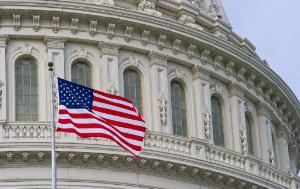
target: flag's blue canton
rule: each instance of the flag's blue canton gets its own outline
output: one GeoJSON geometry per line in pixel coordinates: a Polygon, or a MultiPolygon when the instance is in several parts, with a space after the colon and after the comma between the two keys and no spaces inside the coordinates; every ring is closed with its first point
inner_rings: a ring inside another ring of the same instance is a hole
{"type": "Polygon", "coordinates": [[[90,111],[91,111],[92,107],[93,99],[93,91],[91,88],[85,87],[69,81],[59,78],[58,78],[59,98],[59,104],[71,109],[82,109],[84,108],[90,111]]]}

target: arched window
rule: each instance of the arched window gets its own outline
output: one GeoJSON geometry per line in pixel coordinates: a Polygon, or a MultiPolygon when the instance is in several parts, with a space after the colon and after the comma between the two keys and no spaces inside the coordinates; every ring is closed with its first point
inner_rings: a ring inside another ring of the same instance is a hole
{"type": "Polygon", "coordinates": [[[186,110],[185,93],[183,87],[180,83],[176,81],[172,81],[171,84],[171,96],[172,112],[173,135],[185,136],[187,136],[187,125],[186,110]]]}
{"type": "Polygon", "coordinates": [[[126,69],[123,76],[124,78],[124,96],[132,101],[135,105],[140,113],[142,114],[142,96],[141,83],[141,79],[139,73],[131,69],[126,69]]]}
{"type": "Polygon", "coordinates": [[[72,82],[74,82],[81,85],[89,87],[92,87],[92,79],[91,81],[92,75],[90,66],[86,63],[82,61],[78,61],[73,64],[71,68],[71,78],[72,82]]]}
{"type": "Polygon", "coordinates": [[[253,137],[252,132],[252,125],[251,118],[247,113],[246,115],[246,128],[247,138],[248,148],[248,152],[249,154],[254,155],[253,137]]]}
{"type": "Polygon", "coordinates": [[[224,139],[223,120],[222,113],[222,109],[220,101],[216,98],[217,97],[212,96],[211,101],[212,119],[213,130],[213,134],[214,144],[220,146],[224,147],[225,146],[224,139]]]}
{"type": "Polygon", "coordinates": [[[37,65],[34,59],[30,57],[21,57],[16,61],[15,68],[15,77],[16,91],[15,95],[16,103],[16,121],[37,121],[38,119],[38,82],[37,65]]]}

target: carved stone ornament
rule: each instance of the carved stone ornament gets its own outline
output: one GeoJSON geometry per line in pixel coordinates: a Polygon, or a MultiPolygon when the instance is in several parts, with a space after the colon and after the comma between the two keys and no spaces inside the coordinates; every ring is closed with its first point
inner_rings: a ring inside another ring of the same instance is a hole
{"type": "Polygon", "coordinates": [[[181,23],[190,27],[194,28],[198,30],[203,31],[203,28],[197,24],[195,23],[195,19],[192,17],[186,14],[184,14],[180,16],[178,20],[181,23]]]}
{"type": "Polygon", "coordinates": [[[138,5],[138,11],[142,12],[146,14],[152,15],[153,16],[157,16],[161,17],[162,16],[161,12],[160,12],[156,10],[155,11],[155,6],[156,0],[141,0],[138,5]]]}
{"type": "Polygon", "coordinates": [[[59,49],[63,49],[64,47],[64,43],[65,43],[67,39],[66,38],[56,37],[46,36],[45,35],[44,40],[46,43],[48,48],[59,49]]]}
{"type": "Polygon", "coordinates": [[[72,18],[71,21],[71,32],[74,36],[78,31],[78,27],[79,19],[77,18],[72,18]]]}
{"type": "Polygon", "coordinates": [[[120,46],[117,44],[104,42],[102,41],[101,40],[98,44],[99,49],[100,48],[102,56],[103,54],[112,55],[118,55],[118,51],[120,46]]]}
{"type": "Polygon", "coordinates": [[[158,49],[161,50],[162,50],[165,46],[166,35],[163,35],[161,34],[158,39],[158,49]]]}
{"type": "Polygon", "coordinates": [[[86,49],[82,48],[78,49],[80,50],[77,50],[78,55],[81,59],[82,58],[86,59],[88,54],[88,51],[86,49]]]}
{"type": "Polygon", "coordinates": [[[168,57],[164,55],[154,52],[150,52],[149,55],[151,67],[153,65],[157,65],[165,67],[169,66],[168,65],[167,59],[168,57]]]}
{"type": "Polygon", "coordinates": [[[97,20],[91,20],[90,23],[89,32],[91,36],[94,36],[97,30],[97,20]]]}
{"type": "Polygon", "coordinates": [[[173,46],[172,50],[175,55],[177,54],[180,49],[181,41],[182,40],[176,39],[173,41],[173,46]]]}
{"type": "Polygon", "coordinates": [[[57,33],[59,29],[60,25],[60,17],[53,16],[52,23],[52,29],[54,33],[57,33]]]}
{"type": "Polygon", "coordinates": [[[218,30],[218,31],[215,32],[214,35],[215,36],[221,39],[226,40],[227,40],[227,35],[224,33],[218,30]]]}
{"type": "Polygon", "coordinates": [[[19,31],[21,26],[20,17],[20,15],[18,14],[13,14],[13,27],[15,31],[19,31]]]}
{"type": "Polygon", "coordinates": [[[196,45],[192,44],[190,44],[187,49],[187,55],[188,59],[191,59],[193,57],[195,49],[196,49],[196,45]]]}
{"type": "Polygon", "coordinates": [[[23,54],[31,54],[33,48],[30,44],[26,43],[21,46],[21,47],[23,54]]]}
{"type": "Polygon", "coordinates": [[[32,19],[33,23],[33,29],[36,33],[37,32],[40,30],[40,15],[33,15],[33,21],[32,19]]]}
{"type": "Polygon", "coordinates": [[[223,57],[219,55],[215,57],[214,60],[214,64],[213,65],[216,70],[220,68],[221,68],[223,59],[223,57]]]}
{"type": "Polygon", "coordinates": [[[160,114],[161,122],[164,125],[168,124],[167,123],[167,102],[168,104],[166,97],[164,95],[160,95],[162,96],[158,99],[159,103],[160,114]]]}
{"type": "Polygon", "coordinates": [[[270,164],[271,166],[275,166],[275,164],[274,151],[272,150],[268,150],[269,154],[269,158],[270,164]]]}
{"type": "Polygon", "coordinates": [[[210,52],[209,50],[205,49],[201,52],[201,56],[200,59],[202,64],[204,64],[208,63],[210,52]]]}
{"type": "Polygon", "coordinates": [[[220,94],[220,95],[224,93],[223,88],[218,84],[214,84],[210,86],[212,87],[210,88],[212,92],[213,93],[220,94]]]}
{"type": "Polygon", "coordinates": [[[229,61],[226,65],[226,74],[230,75],[229,74],[235,75],[235,64],[236,66],[235,62],[230,61],[230,63],[229,61]]]}
{"type": "Polygon", "coordinates": [[[247,155],[248,154],[248,150],[247,137],[246,130],[244,129],[240,129],[240,135],[241,141],[242,151],[243,155],[247,155]]]}
{"type": "Polygon", "coordinates": [[[219,6],[217,4],[213,3],[211,3],[208,8],[207,12],[207,16],[208,14],[211,18],[215,19],[220,18],[222,18],[221,10],[219,6]]]}
{"type": "Polygon", "coordinates": [[[204,120],[205,134],[208,139],[211,135],[210,126],[210,115],[207,111],[205,114],[204,112],[204,120]]]}
{"type": "Polygon", "coordinates": [[[143,30],[142,34],[141,35],[141,42],[143,46],[146,46],[148,42],[149,38],[150,32],[149,30],[143,30]]]}
{"type": "Polygon", "coordinates": [[[210,81],[210,75],[208,71],[204,69],[203,68],[200,64],[195,64],[192,70],[193,72],[193,78],[196,79],[200,79],[204,80],[208,82],[210,81]]]}
{"type": "Polygon", "coordinates": [[[111,23],[109,23],[107,27],[107,31],[106,36],[107,34],[107,38],[111,40],[113,37],[115,29],[115,24],[111,23]]]}
{"type": "Polygon", "coordinates": [[[126,26],[124,36],[124,40],[127,42],[129,42],[132,37],[132,35],[133,27],[129,26],[126,26]]]}
{"type": "Polygon", "coordinates": [[[107,6],[113,7],[114,5],[114,0],[95,0],[95,3],[96,5],[107,6]]]}
{"type": "Polygon", "coordinates": [[[116,88],[115,84],[111,83],[108,85],[107,92],[114,95],[116,95],[118,93],[117,86],[116,88]]]}

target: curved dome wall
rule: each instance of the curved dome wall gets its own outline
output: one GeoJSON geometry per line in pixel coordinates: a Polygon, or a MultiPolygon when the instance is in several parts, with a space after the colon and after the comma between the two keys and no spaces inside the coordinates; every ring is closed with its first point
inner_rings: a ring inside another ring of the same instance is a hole
{"type": "Polygon", "coordinates": [[[47,62],[53,61],[56,75],[64,78],[114,94],[118,94],[132,99],[142,113],[149,126],[142,158],[136,159],[108,140],[99,138],[83,139],[71,134],[57,133],[57,143],[58,181],[59,188],[222,188],[300,188],[300,179],[295,175],[299,170],[300,131],[299,127],[300,105],[294,94],[278,75],[271,70],[266,62],[261,60],[255,52],[255,47],[246,39],[241,39],[237,34],[233,33],[220,0],[211,1],[181,0],[127,0],[25,1],[12,0],[0,2],[0,130],[0,188],[50,188],[50,128],[49,95],[49,80],[47,62]]]}

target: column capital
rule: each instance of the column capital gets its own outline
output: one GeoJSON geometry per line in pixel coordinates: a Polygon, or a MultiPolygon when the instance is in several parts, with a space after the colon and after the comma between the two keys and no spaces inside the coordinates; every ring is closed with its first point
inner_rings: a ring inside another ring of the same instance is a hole
{"type": "Polygon", "coordinates": [[[0,47],[6,47],[7,44],[5,43],[9,40],[9,36],[7,35],[0,35],[0,47]]]}
{"type": "Polygon", "coordinates": [[[257,104],[257,113],[259,117],[262,116],[264,116],[268,118],[269,120],[271,116],[270,113],[269,109],[265,103],[260,102],[260,103],[257,104]]]}
{"type": "Polygon", "coordinates": [[[160,53],[154,52],[153,51],[148,54],[148,55],[150,59],[150,63],[151,67],[153,65],[158,65],[163,67],[167,67],[168,65],[168,56],[166,55],[164,55],[160,53]]]}
{"type": "Polygon", "coordinates": [[[291,130],[289,129],[287,124],[282,122],[282,123],[279,124],[276,130],[276,133],[277,137],[283,137],[287,138],[287,137],[291,132],[291,130]]]}
{"type": "Polygon", "coordinates": [[[195,64],[197,65],[194,65],[192,69],[193,73],[194,80],[197,79],[201,79],[206,81],[209,82],[211,81],[210,74],[211,76],[211,72],[208,70],[207,70],[200,65],[199,64],[195,64]]]}
{"type": "Polygon", "coordinates": [[[47,47],[47,48],[60,49],[64,49],[64,45],[67,40],[67,38],[60,37],[50,36],[44,36],[44,42],[46,43],[47,47]]]}
{"type": "Polygon", "coordinates": [[[120,46],[119,44],[112,43],[108,42],[100,41],[98,43],[98,48],[99,48],[101,52],[101,57],[103,54],[110,55],[114,55],[114,56],[118,55],[120,46]]]}
{"type": "Polygon", "coordinates": [[[231,82],[228,87],[229,91],[229,95],[230,97],[235,96],[237,96],[241,98],[244,98],[245,91],[239,84],[235,82],[231,82]]]}

